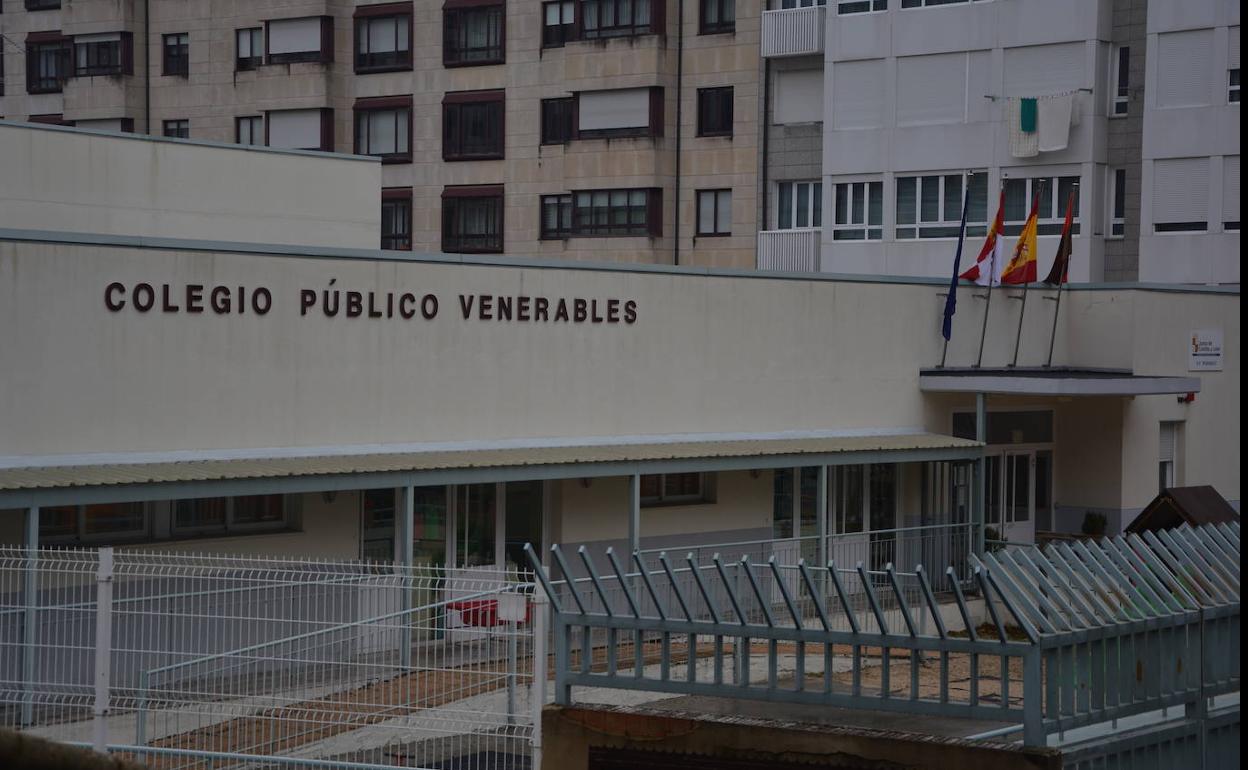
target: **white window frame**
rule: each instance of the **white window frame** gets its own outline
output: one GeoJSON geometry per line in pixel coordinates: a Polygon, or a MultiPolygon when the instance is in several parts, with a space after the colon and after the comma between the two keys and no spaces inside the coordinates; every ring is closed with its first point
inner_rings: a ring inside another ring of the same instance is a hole
{"type": "MultiPolygon", "coordinates": [[[[895,240],[902,241],[956,240],[957,235],[922,235],[924,228],[959,229],[961,225],[961,207],[968,193],[969,181],[964,173],[952,171],[927,171],[929,172],[899,174],[894,177],[894,191],[893,198],[895,211],[894,230],[895,240]],[[924,180],[935,176],[937,180],[937,199],[940,210],[938,220],[924,220],[922,208],[924,180]],[[902,180],[915,179],[915,189],[913,222],[902,223],[899,195],[902,180]],[[945,199],[947,177],[961,176],[963,189],[956,210],[949,211],[945,199]],[[912,234],[903,235],[902,230],[911,230],[912,234]]],[[[966,236],[977,237],[987,235],[988,204],[986,205],[983,220],[968,218],[966,236]]],[[[975,170],[975,176],[987,179],[987,170],[975,170]]]]}
{"type": "Polygon", "coordinates": [[[1159,425],[1159,440],[1158,473],[1159,493],[1179,484],[1178,461],[1181,451],[1183,421],[1161,421],[1159,425]],[[1166,431],[1170,431],[1170,454],[1168,458],[1164,451],[1164,442],[1166,431]]]}
{"type": "Polygon", "coordinates": [[[807,230],[822,228],[822,179],[804,179],[802,180],[784,180],[776,183],[776,230],[807,230]],[[787,189],[792,197],[792,204],[789,208],[789,216],[787,222],[782,219],[782,208],[781,203],[785,198],[787,189]],[[798,203],[801,198],[805,198],[807,205],[807,215],[805,224],[799,224],[799,208],[798,203]]]}
{"type": "Polygon", "coordinates": [[[841,16],[866,14],[869,13],[883,13],[888,11],[888,0],[837,0],[837,15],[841,16]],[[860,6],[869,6],[864,8],[860,6]]]}
{"type": "Polygon", "coordinates": [[[1110,96],[1108,115],[1111,119],[1127,117],[1129,112],[1130,82],[1129,64],[1130,56],[1130,46],[1124,45],[1115,45],[1112,51],[1110,88],[1107,90],[1110,96]],[[1125,49],[1127,53],[1128,61],[1128,70],[1125,76],[1127,81],[1125,86],[1121,84],[1124,76],[1121,70],[1122,60],[1122,53],[1125,49]]]}
{"type": "Polygon", "coordinates": [[[1240,71],[1240,67],[1228,67],[1227,88],[1227,103],[1237,106],[1240,104],[1240,97],[1241,91],[1240,84],[1236,82],[1232,82],[1232,74],[1238,79],[1240,71]]]}
{"type": "Polygon", "coordinates": [[[1109,167],[1107,174],[1107,182],[1108,198],[1106,208],[1108,222],[1107,220],[1105,235],[1107,239],[1121,239],[1125,237],[1125,220],[1126,206],[1125,201],[1126,179],[1126,169],[1121,167],[1109,167]],[[1116,205],[1120,189],[1123,194],[1123,208],[1121,212],[1116,211],[1116,205]]]}
{"type": "MultiPolygon", "coordinates": [[[[1025,177],[1009,177],[1008,182],[1026,181],[1025,196],[1025,207],[1022,219],[1011,219],[1006,215],[1004,222],[1006,236],[1013,237],[1017,235],[1015,231],[1023,226],[1030,211],[1031,204],[1035,194],[1035,183],[1043,179],[1047,184],[1046,191],[1052,216],[1038,216],[1038,230],[1040,236],[1059,235],[1065,219],[1065,199],[1059,195],[1061,179],[1073,178],[1078,182],[1082,181],[1078,173],[1055,174],[1051,175],[1041,175],[1025,177]]],[[[1076,198],[1077,209],[1072,219],[1072,238],[1081,235],[1082,211],[1084,207],[1084,195],[1081,188],[1076,198]]]]}
{"type": "Polygon", "coordinates": [[[833,239],[847,242],[860,241],[877,241],[883,239],[884,199],[884,185],[882,177],[858,178],[835,179],[831,181],[831,215],[828,226],[833,235],[833,239]],[[871,192],[873,185],[879,194],[879,221],[875,223],[870,222],[871,206],[871,192]],[[846,223],[838,222],[839,204],[842,194],[847,192],[849,199],[846,204],[846,223]],[[862,204],[861,218],[855,217],[854,198],[859,192],[862,196],[862,204]],[[858,237],[850,237],[858,233],[862,234],[858,237]]]}

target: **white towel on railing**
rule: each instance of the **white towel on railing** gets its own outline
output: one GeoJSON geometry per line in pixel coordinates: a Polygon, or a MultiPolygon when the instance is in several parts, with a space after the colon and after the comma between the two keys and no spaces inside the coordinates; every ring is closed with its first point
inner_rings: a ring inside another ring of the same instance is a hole
{"type": "Polygon", "coordinates": [[[1007,118],[1009,134],[1009,149],[1012,157],[1021,158],[1035,157],[1038,153],[1038,132],[1023,132],[1021,125],[1021,98],[1012,97],[1007,100],[1007,118]]]}
{"type": "Polygon", "coordinates": [[[1050,152],[1064,150],[1068,145],[1073,111],[1074,93],[1038,98],[1037,109],[1037,149],[1041,152],[1050,152]]]}

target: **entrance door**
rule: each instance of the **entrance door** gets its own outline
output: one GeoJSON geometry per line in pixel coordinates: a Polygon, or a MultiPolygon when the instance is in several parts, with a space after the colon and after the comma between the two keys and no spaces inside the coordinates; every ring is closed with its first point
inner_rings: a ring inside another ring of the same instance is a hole
{"type": "Polygon", "coordinates": [[[1007,541],[1029,543],[1034,542],[1035,530],[1036,451],[1032,450],[1004,452],[1001,497],[1001,510],[1004,515],[1004,536],[1007,541]]]}

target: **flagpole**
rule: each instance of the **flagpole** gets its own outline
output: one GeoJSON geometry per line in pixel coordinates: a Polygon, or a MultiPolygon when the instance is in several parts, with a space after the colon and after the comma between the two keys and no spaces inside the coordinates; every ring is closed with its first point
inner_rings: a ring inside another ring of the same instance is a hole
{"type": "MultiPolygon", "coordinates": [[[[1060,314],[1060,306],[1064,287],[1068,280],[1069,262],[1069,257],[1067,263],[1063,270],[1061,276],[1061,282],[1059,283],[1055,302],[1055,309],[1047,358],[1044,367],[1050,369],[1052,360],[1055,343],[1055,338],[1058,321],[1060,314]]],[[[1071,200],[1067,201],[1067,216],[1069,216],[1071,211],[1073,199],[1077,193],[1073,191],[1070,195],[1071,200]]],[[[1073,186],[1078,189],[1078,182],[1075,182],[1073,186]]]]}
{"type": "MultiPolygon", "coordinates": [[[[975,368],[981,368],[984,345],[990,309],[992,292],[991,291],[995,277],[995,262],[998,249],[994,246],[990,258],[988,283],[986,287],[986,302],[981,331],[981,336],[975,368]]],[[[1004,190],[1008,175],[1002,173],[999,192],[1004,190]]],[[[997,239],[1003,238],[1003,233],[996,233],[997,239]]]]}
{"type": "MultiPolygon", "coordinates": [[[[1009,366],[1013,369],[1017,364],[1018,355],[1021,341],[1021,332],[1025,315],[1025,310],[1031,281],[1027,281],[1024,285],[1020,315],[1016,335],[1016,339],[1012,362],[1009,366]]],[[[1033,205],[1033,211],[1038,207],[1040,193],[1038,190],[1033,205]]],[[[1044,190],[1044,183],[1039,183],[1040,190],[1044,190]]],[[[1039,255],[1033,255],[1034,258],[1039,255]]]]}

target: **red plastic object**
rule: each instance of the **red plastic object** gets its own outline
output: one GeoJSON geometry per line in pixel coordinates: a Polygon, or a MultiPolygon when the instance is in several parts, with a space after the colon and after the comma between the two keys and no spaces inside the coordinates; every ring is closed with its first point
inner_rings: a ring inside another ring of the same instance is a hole
{"type": "MultiPolygon", "coordinates": [[[[506,624],[511,621],[503,621],[498,618],[498,599],[475,599],[452,602],[447,605],[449,609],[457,610],[460,614],[461,623],[466,626],[483,627],[493,627],[506,624]]],[[[528,624],[531,620],[531,605],[526,602],[524,623],[528,624]]]]}

